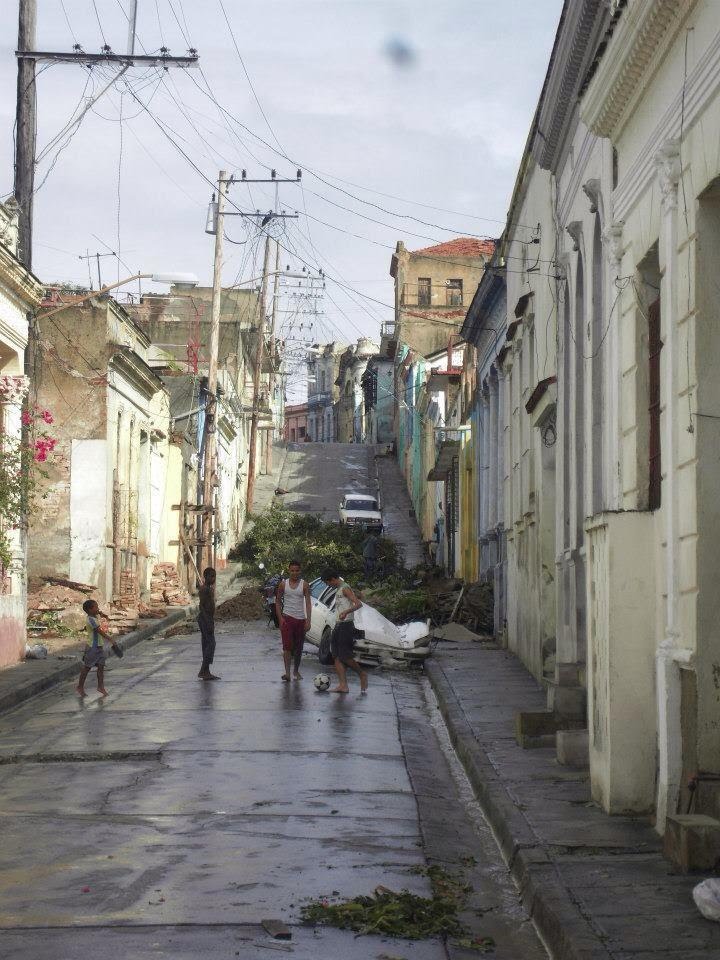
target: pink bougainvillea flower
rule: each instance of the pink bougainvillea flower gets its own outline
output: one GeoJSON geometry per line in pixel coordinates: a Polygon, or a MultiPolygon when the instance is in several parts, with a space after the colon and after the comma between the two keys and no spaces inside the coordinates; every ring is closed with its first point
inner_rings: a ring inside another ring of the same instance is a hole
{"type": "Polygon", "coordinates": [[[49,410],[43,410],[41,413],[41,417],[46,424],[50,424],[54,423],[54,418],[49,410]]]}
{"type": "Polygon", "coordinates": [[[23,411],[21,417],[21,421],[24,426],[28,426],[32,424],[33,420],[32,415],[27,411],[23,411]]]}

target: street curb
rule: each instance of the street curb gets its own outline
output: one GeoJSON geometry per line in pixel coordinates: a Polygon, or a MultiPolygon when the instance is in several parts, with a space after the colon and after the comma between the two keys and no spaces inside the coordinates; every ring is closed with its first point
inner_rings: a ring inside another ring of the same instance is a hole
{"type": "MultiPolygon", "coordinates": [[[[0,694],[0,715],[7,711],[77,675],[79,670],[80,658],[73,655],[73,659],[59,664],[54,671],[20,684],[8,693],[0,694]]],[[[197,612],[199,603],[195,602],[189,605],[176,608],[161,619],[148,620],[142,627],[117,638],[124,650],[128,650],[172,626],[193,617],[197,612]]],[[[217,600],[223,598],[237,578],[242,574],[238,569],[224,586],[217,600]]],[[[33,663],[33,661],[24,661],[24,663],[33,663]]]]}
{"type": "Polygon", "coordinates": [[[434,691],[452,743],[462,763],[482,809],[494,832],[511,874],[518,885],[522,901],[554,960],[610,960],[611,954],[585,918],[567,886],[562,882],[551,856],[532,829],[522,811],[511,797],[488,757],[483,745],[476,737],[440,664],[430,659],[425,665],[425,670],[434,691]]]}
{"type": "MultiPolygon", "coordinates": [[[[20,685],[10,692],[0,696],[0,714],[5,712],[41,693],[76,675],[79,669],[80,659],[73,656],[73,660],[62,663],[52,672],[20,685]]],[[[125,650],[130,649],[165,629],[188,618],[197,610],[197,604],[186,607],[180,607],[161,619],[148,621],[143,627],[117,638],[125,650]]]]}

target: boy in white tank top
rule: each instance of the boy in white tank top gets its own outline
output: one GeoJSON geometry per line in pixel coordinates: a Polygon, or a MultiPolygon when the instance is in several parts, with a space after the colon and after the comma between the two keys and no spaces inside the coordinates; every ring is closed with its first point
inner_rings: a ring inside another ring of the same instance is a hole
{"type": "Polygon", "coordinates": [[[288,567],[289,577],[281,581],[276,592],[276,609],[281,632],[284,667],[283,682],[290,682],[290,668],[292,659],[294,671],[293,676],[296,681],[302,679],[299,670],[305,638],[305,634],[310,627],[311,609],[311,598],[308,583],[300,577],[301,567],[299,562],[292,560],[288,567]]]}

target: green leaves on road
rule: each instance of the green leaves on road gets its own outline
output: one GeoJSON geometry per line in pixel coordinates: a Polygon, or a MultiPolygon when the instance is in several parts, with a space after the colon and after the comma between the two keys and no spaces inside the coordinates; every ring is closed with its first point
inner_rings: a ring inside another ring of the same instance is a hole
{"type": "Polygon", "coordinates": [[[467,949],[485,952],[493,948],[494,944],[491,938],[469,936],[458,915],[465,903],[470,887],[438,866],[432,866],[415,871],[428,875],[432,883],[433,893],[432,897],[423,897],[404,890],[397,892],[378,886],[373,896],[361,896],[336,902],[326,899],[314,900],[301,908],[301,917],[305,923],[326,925],[351,930],[359,934],[375,934],[415,940],[437,937],[448,938],[467,949]]]}

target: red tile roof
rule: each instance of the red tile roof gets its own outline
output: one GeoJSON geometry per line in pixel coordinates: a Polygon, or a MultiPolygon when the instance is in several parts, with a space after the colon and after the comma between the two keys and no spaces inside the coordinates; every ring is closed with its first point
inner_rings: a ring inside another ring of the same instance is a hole
{"type": "Polygon", "coordinates": [[[495,248],[495,241],[466,237],[460,237],[449,241],[417,250],[411,253],[422,255],[429,254],[442,257],[482,257],[486,259],[493,255],[495,248]]]}

